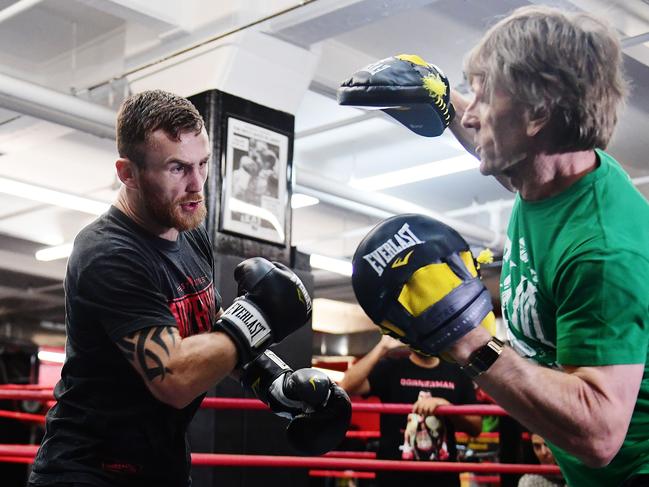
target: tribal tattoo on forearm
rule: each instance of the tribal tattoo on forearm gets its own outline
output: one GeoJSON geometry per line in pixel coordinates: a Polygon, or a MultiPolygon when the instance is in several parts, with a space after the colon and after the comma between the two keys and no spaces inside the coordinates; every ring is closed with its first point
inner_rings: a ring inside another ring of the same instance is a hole
{"type": "Polygon", "coordinates": [[[158,377],[163,381],[167,374],[173,374],[172,370],[164,365],[162,353],[169,357],[170,353],[166,343],[163,339],[163,334],[168,334],[173,344],[175,344],[175,336],[171,327],[153,327],[127,336],[117,341],[118,346],[131,362],[138,364],[148,381],[152,381],[158,377]],[[161,350],[158,354],[150,348],[151,342],[155,343],[161,350]],[[153,362],[152,366],[148,365],[153,362]]]}

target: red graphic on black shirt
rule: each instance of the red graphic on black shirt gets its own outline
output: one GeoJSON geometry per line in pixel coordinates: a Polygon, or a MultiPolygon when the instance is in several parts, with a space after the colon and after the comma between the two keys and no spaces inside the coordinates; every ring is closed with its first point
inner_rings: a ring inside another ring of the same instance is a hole
{"type": "Polygon", "coordinates": [[[104,471],[113,472],[132,474],[136,474],[142,469],[139,465],[116,461],[110,462],[102,462],[102,468],[104,471]]]}
{"type": "Polygon", "coordinates": [[[215,306],[215,297],[213,283],[210,283],[206,288],[198,292],[184,295],[169,302],[169,308],[175,318],[180,334],[182,338],[211,330],[216,313],[215,306]]]}
{"type": "Polygon", "coordinates": [[[400,385],[403,387],[412,387],[430,389],[444,389],[455,390],[455,384],[453,381],[433,380],[416,379],[404,378],[400,378],[400,385]]]}

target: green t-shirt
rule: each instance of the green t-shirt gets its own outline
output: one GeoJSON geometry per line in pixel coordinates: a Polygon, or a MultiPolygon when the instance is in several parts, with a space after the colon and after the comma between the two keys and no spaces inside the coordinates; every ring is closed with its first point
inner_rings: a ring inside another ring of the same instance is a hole
{"type": "Polygon", "coordinates": [[[555,446],[550,445],[570,486],[617,486],[633,474],[649,472],[649,204],[616,161],[598,149],[599,166],[559,195],[540,201],[524,201],[517,195],[509,224],[504,252],[500,289],[504,316],[512,346],[520,354],[546,366],[598,366],[620,364],[646,364],[639,394],[626,438],[620,452],[607,467],[595,469],[584,466],[580,461],[555,446]]]}

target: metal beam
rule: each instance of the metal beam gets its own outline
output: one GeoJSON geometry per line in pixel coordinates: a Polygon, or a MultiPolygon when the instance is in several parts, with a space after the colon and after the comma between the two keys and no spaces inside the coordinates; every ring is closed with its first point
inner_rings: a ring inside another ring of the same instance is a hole
{"type": "Polygon", "coordinates": [[[0,107],[66,126],[104,138],[115,138],[115,130],[116,112],[103,106],[69,95],[0,73],[0,107]]]}
{"type": "Polygon", "coordinates": [[[637,35],[624,38],[620,41],[623,49],[631,47],[648,42],[649,42],[649,32],[645,32],[645,33],[637,35]]]}
{"type": "Polygon", "coordinates": [[[183,9],[178,9],[170,8],[172,2],[162,2],[159,0],[155,2],[145,1],[119,0],[77,0],[96,9],[107,13],[125,20],[141,24],[158,31],[174,31],[187,32],[186,29],[181,28],[183,13],[183,9]]]}
{"type": "Polygon", "coordinates": [[[66,268],[66,261],[55,261],[45,262],[37,261],[34,257],[3,250],[0,250],[0,257],[1,267],[5,269],[24,274],[32,275],[50,278],[59,280],[63,280],[66,268]]]}
{"type": "Polygon", "coordinates": [[[0,23],[5,21],[25,11],[42,2],[42,0],[19,0],[19,1],[1,10],[0,11],[0,23]]]}

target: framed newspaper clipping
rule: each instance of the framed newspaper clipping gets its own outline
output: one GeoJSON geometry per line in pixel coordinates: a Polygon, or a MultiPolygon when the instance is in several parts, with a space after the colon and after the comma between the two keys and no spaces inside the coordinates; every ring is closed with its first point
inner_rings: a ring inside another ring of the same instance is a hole
{"type": "Polygon", "coordinates": [[[288,183],[287,166],[289,138],[285,135],[255,124],[229,116],[227,120],[227,126],[225,148],[225,159],[220,223],[222,230],[281,245],[286,244],[286,214],[288,202],[288,183]]]}

